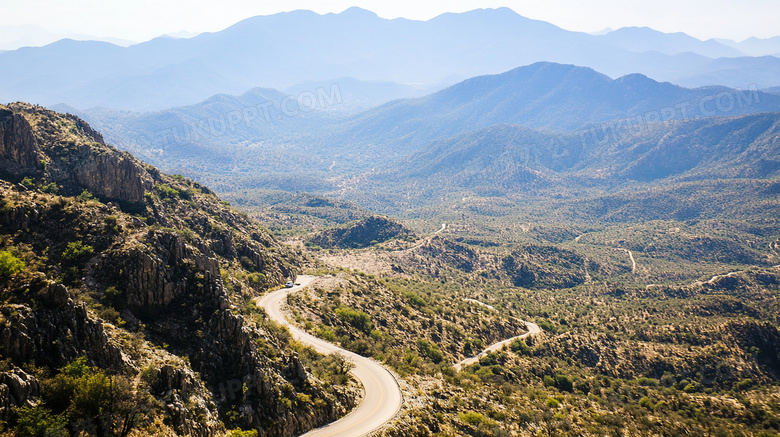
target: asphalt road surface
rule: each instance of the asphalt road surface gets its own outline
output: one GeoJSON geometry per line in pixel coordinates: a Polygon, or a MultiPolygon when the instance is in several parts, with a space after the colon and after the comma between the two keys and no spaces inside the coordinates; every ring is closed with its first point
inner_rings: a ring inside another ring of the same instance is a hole
{"type": "Polygon", "coordinates": [[[264,308],[271,319],[288,327],[293,337],[297,340],[312,347],[321,354],[339,352],[351,360],[355,365],[351,373],[364,386],[365,396],[362,403],[348,415],[337,421],[304,434],[305,437],[355,437],[370,433],[391,420],[402,405],[403,399],[402,394],[394,378],[388,371],[375,361],[338,347],[326,341],[313,336],[290,324],[285,317],[281,309],[288,295],[302,289],[317,279],[313,276],[298,276],[295,287],[282,289],[268,294],[256,300],[257,305],[264,308]]]}

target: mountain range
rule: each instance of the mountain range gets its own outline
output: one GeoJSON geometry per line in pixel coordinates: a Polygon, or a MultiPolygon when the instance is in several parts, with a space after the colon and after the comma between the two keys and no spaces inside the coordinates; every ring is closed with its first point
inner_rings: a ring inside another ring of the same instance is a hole
{"type": "Polygon", "coordinates": [[[0,53],[0,99],[37,96],[50,107],[24,102],[0,104],[0,429],[3,436],[123,435],[270,437],[358,434],[392,437],[544,435],[780,435],[780,264],[780,100],[775,39],[728,42],[630,27],[590,36],[521,17],[506,8],[442,15],[428,21],[388,20],[356,8],[324,16],[302,11],[249,19],[221,32],[182,39],[166,37],[124,48],[103,42],[60,41],[49,46],[0,53]]]}
{"type": "Polygon", "coordinates": [[[604,143],[636,127],[647,128],[672,120],[692,121],[707,118],[780,111],[780,96],[754,89],[742,90],[719,87],[685,88],[634,74],[614,79],[586,67],[541,62],[499,74],[475,77],[423,97],[397,100],[354,115],[337,109],[342,105],[336,88],[325,88],[326,82],[316,85],[326,93],[310,94],[314,101],[298,101],[294,96],[270,89],[255,89],[239,96],[216,95],[198,104],[149,113],[137,113],[104,109],[82,111],[60,106],[54,109],[78,114],[105,133],[109,140],[157,165],[193,176],[218,173],[231,174],[249,172],[259,178],[283,170],[287,162],[293,162],[309,176],[324,178],[358,172],[404,158],[423,150],[434,142],[498,125],[520,125],[543,132],[548,143],[555,138],[572,136],[574,131],[591,143],[604,143]],[[249,169],[262,170],[262,176],[249,169]]]}
{"type": "MultiPolygon", "coordinates": [[[[762,88],[779,85],[780,59],[772,56],[748,57],[735,47],[714,40],[702,41],[680,34],[668,34],[640,28],[622,29],[600,36],[568,31],[545,22],[525,18],[506,8],[476,10],[459,14],[447,13],[424,22],[404,19],[387,20],[355,7],[341,13],[320,15],[306,10],[249,18],[219,32],[205,33],[189,39],[162,37],[126,48],[104,42],[63,40],[41,47],[27,47],[0,54],[0,95],[7,100],[24,100],[46,105],[62,103],[83,109],[97,106],[134,110],[154,110],[196,103],[219,93],[239,94],[258,86],[284,89],[306,81],[326,81],[347,76],[364,81],[378,81],[435,86],[478,75],[499,73],[521,65],[547,61],[588,66],[613,77],[639,72],[657,80],[688,86],[719,85],[746,88],[752,85],[762,88]],[[279,35],[284,35],[283,44],[279,44],[279,35]]],[[[774,47],[773,39],[754,43],[756,54],[761,46],[774,47]]]]}
{"type": "Polygon", "coordinates": [[[568,131],[593,127],[609,121],[620,120],[615,125],[649,124],[676,119],[695,119],[711,116],[728,116],[767,111],[780,111],[780,97],[755,90],[740,90],[718,87],[685,88],[668,83],[660,83],[640,74],[631,74],[614,80],[589,68],[541,62],[496,75],[481,76],[469,79],[423,98],[394,101],[356,116],[338,127],[335,143],[357,143],[382,148],[392,144],[395,152],[401,154],[433,140],[497,124],[518,124],[537,129],[568,131]]]}

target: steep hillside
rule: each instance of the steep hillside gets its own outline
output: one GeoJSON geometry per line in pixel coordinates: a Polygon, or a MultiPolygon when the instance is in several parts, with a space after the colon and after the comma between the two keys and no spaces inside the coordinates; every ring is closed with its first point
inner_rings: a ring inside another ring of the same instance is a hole
{"type": "Polygon", "coordinates": [[[281,245],[255,222],[229,208],[206,188],[179,176],[167,176],[104,143],[101,136],[76,117],[54,113],[35,106],[20,103],[0,107],[0,161],[4,180],[0,182],[0,277],[2,293],[0,348],[4,369],[26,380],[31,388],[22,394],[1,389],[0,417],[23,433],[35,424],[73,431],[118,428],[145,434],[217,435],[234,428],[254,429],[264,436],[295,435],[333,420],[355,404],[355,392],[344,385],[323,384],[309,372],[290,345],[288,335],[255,310],[249,299],[296,276],[305,262],[300,254],[281,245]],[[9,408],[28,404],[28,409],[9,408]]]}
{"type": "Polygon", "coordinates": [[[769,178],[776,177],[780,168],[780,112],[772,112],[733,117],[721,117],[673,122],[609,133],[612,144],[606,145],[592,141],[598,134],[591,136],[592,145],[587,155],[576,167],[584,169],[589,173],[610,173],[632,180],[647,182],[672,177],[701,178],[769,178]]]}
{"type": "Polygon", "coordinates": [[[666,83],[660,83],[640,74],[632,74],[614,80],[589,68],[542,62],[494,75],[474,77],[426,97],[392,102],[360,115],[349,121],[337,137],[338,142],[381,147],[392,144],[396,153],[406,152],[434,140],[501,123],[518,124],[533,128],[570,131],[613,120],[621,120],[618,124],[641,124],[678,119],[690,120],[707,116],[721,116],[780,110],[780,97],[753,90],[742,91],[719,87],[689,89],[666,83]]]}
{"type": "MultiPolygon", "coordinates": [[[[712,185],[714,192],[702,191],[700,197],[712,200],[716,191],[722,199],[731,199],[746,184],[745,179],[757,180],[754,185],[765,185],[780,175],[780,113],[761,113],[736,117],[717,117],[634,126],[611,124],[572,133],[558,133],[534,130],[514,125],[497,125],[433,142],[425,149],[344,186],[350,189],[342,191],[348,198],[363,202],[376,202],[377,207],[390,208],[430,201],[440,204],[442,196],[456,200],[465,196],[500,197],[536,202],[557,199],[582,205],[586,198],[621,197],[639,207],[649,200],[647,196],[627,197],[619,192],[632,193],[657,190],[668,192],[670,198],[680,198],[673,191],[686,191],[680,184],[712,185]]],[[[705,206],[709,211],[725,205],[716,201],[707,207],[688,189],[687,207],[705,206]]],[[[648,211],[652,216],[675,205],[671,201],[660,210],[648,211]]],[[[734,199],[747,208],[752,198],[734,199]]],[[[608,212],[615,217],[619,209],[613,208],[608,212]]]]}

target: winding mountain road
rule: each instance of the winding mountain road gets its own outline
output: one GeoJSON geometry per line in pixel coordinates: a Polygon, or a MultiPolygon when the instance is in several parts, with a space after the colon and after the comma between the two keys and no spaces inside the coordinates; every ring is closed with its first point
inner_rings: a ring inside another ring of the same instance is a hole
{"type": "Polygon", "coordinates": [[[632,252],[630,250],[626,249],[620,249],[622,250],[628,254],[631,262],[632,264],[632,274],[636,273],[637,265],[637,264],[634,257],[632,252]]]}
{"type": "Polygon", "coordinates": [[[532,335],[538,334],[542,332],[538,325],[530,322],[525,322],[527,330],[529,331],[524,334],[507,339],[493,344],[478,354],[454,364],[454,368],[459,371],[464,367],[478,362],[479,358],[491,352],[498,351],[506,345],[510,344],[517,339],[522,339],[532,335]]]}
{"type": "Polygon", "coordinates": [[[273,292],[256,299],[256,304],[264,309],[271,319],[287,327],[295,339],[314,348],[318,352],[324,354],[339,352],[356,364],[351,373],[364,387],[365,395],[361,404],[346,416],[339,420],[304,434],[303,437],[352,437],[365,435],[383,426],[393,418],[403,404],[403,396],[396,381],[389,371],[373,360],[345,350],[305,332],[289,323],[281,309],[288,295],[304,288],[316,280],[316,277],[302,275],[297,278],[298,285],[273,292]]]}

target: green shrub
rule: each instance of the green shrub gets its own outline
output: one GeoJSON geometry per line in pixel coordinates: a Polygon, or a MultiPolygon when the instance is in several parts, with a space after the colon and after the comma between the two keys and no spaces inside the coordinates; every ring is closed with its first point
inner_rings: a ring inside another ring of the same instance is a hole
{"type": "Polygon", "coordinates": [[[469,411],[464,413],[460,413],[458,416],[459,419],[464,422],[476,426],[481,424],[485,421],[485,417],[481,414],[477,412],[469,411]]]}
{"type": "Polygon", "coordinates": [[[93,252],[92,246],[86,245],[80,240],[72,242],[70,244],[69,242],[66,248],[62,255],[62,260],[66,262],[72,262],[84,257],[91,255],[93,252]]]}
{"type": "Polygon", "coordinates": [[[532,355],[532,349],[525,341],[520,339],[516,339],[511,343],[510,347],[513,352],[528,356],[532,355]]]}
{"type": "Polygon", "coordinates": [[[543,330],[554,334],[557,331],[554,325],[550,322],[546,320],[541,320],[536,324],[543,330]]]}
{"type": "Polygon", "coordinates": [[[94,196],[86,189],[84,189],[77,197],[78,200],[86,202],[92,200],[96,200],[95,196],[94,196]]]}
{"type": "Polygon", "coordinates": [[[32,189],[35,187],[35,183],[33,179],[29,177],[24,177],[20,183],[20,185],[21,185],[28,189],[32,189]]]}
{"type": "Polygon", "coordinates": [[[324,325],[322,325],[317,329],[316,334],[318,337],[331,342],[336,340],[337,339],[336,335],[332,329],[324,325]]]}
{"type": "Polygon", "coordinates": [[[441,351],[435,346],[426,340],[424,339],[417,339],[417,345],[423,355],[427,356],[432,361],[437,364],[441,362],[444,357],[441,351]]]}
{"type": "Polygon", "coordinates": [[[255,430],[247,430],[236,429],[229,431],[228,437],[257,437],[259,431],[255,430]]]}
{"type": "Polygon", "coordinates": [[[742,391],[747,390],[753,387],[754,383],[752,379],[746,379],[739,381],[736,385],[736,389],[740,391],[742,391]]]}
{"type": "Polygon", "coordinates": [[[571,378],[565,375],[559,374],[555,378],[558,389],[562,391],[573,392],[573,382],[571,378]]]}
{"type": "Polygon", "coordinates": [[[117,306],[121,302],[122,292],[115,287],[110,285],[105,291],[101,300],[105,304],[113,306],[117,306]]]}
{"type": "Polygon", "coordinates": [[[428,304],[427,303],[424,299],[415,293],[413,292],[405,292],[404,295],[410,303],[413,306],[419,309],[424,307],[428,304]]]}
{"type": "MultiPolygon", "coordinates": [[[[59,373],[53,378],[43,381],[41,389],[46,406],[66,417],[69,422],[78,422],[85,419],[100,417],[99,422],[105,420],[128,420],[139,406],[132,393],[132,387],[130,381],[120,376],[109,376],[103,370],[88,366],[86,357],[80,357],[62,368],[59,373]],[[113,412],[113,417],[103,417],[107,411],[113,412]]],[[[133,426],[128,422],[128,429],[133,426]]]]}
{"type": "Polygon", "coordinates": [[[103,307],[97,311],[99,317],[115,325],[122,326],[126,323],[121,318],[119,312],[115,308],[111,307],[103,307]]]}
{"type": "Polygon", "coordinates": [[[546,401],[546,405],[549,407],[553,409],[557,409],[558,408],[560,404],[559,401],[554,398],[548,398],[546,401]]]}
{"type": "Polygon", "coordinates": [[[15,410],[18,416],[16,428],[16,435],[20,437],[67,437],[69,434],[66,427],[67,420],[61,415],[54,415],[50,410],[45,408],[40,405],[33,407],[23,407],[15,410]]]}
{"type": "Polygon", "coordinates": [[[155,190],[159,193],[162,198],[176,198],[180,197],[179,191],[169,186],[160,184],[155,184],[155,190]]]}
{"type": "Polygon", "coordinates": [[[6,277],[20,272],[26,267],[23,261],[15,256],[9,251],[0,251],[0,277],[6,277]]]}
{"type": "Polygon", "coordinates": [[[651,378],[643,377],[641,377],[636,380],[639,385],[647,387],[655,387],[659,385],[659,381],[655,379],[651,378]]]}
{"type": "Polygon", "coordinates": [[[266,281],[266,277],[264,274],[260,273],[250,273],[247,277],[248,282],[252,285],[265,285],[266,281]]]}
{"type": "Polygon", "coordinates": [[[336,315],[342,322],[347,323],[359,330],[369,334],[374,327],[369,315],[364,312],[344,306],[340,306],[335,311],[336,315]]]}
{"type": "Polygon", "coordinates": [[[51,182],[51,183],[43,185],[40,190],[45,193],[52,194],[56,194],[58,191],[58,187],[55,182],[51,182]]]}

